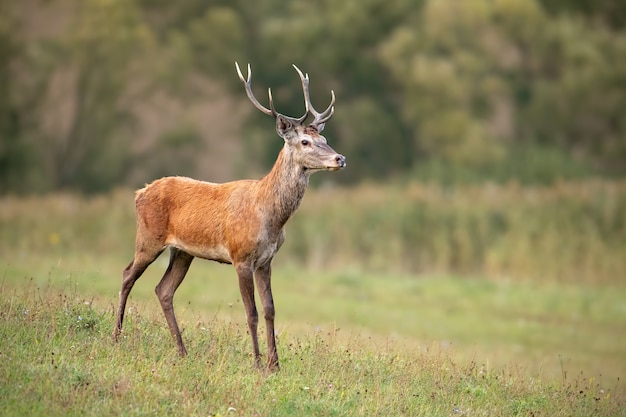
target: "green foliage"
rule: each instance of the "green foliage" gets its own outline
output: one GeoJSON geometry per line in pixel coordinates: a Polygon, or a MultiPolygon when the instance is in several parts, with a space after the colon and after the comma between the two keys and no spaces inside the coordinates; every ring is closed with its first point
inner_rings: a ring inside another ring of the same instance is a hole
{"type": "Polygon", "coordinates": [[[584,0],[541,0],[541,4],[550,12],[557,15],[573,15],[579,17],[583,16],[595,23],[607,24],[615,29],[623,29],[626,22],[626,6],[623,2],[614,0],[596,1],[592,2],[584,0]]]}
{"type": "MultiPolygon", "coordinates": [[[[129,140],[134,125],[129,109],[132,93],[130,79],[145,46],[150,43],[150,36],[138,19],[137,9],[131,3],[115,1],[89,1],[73,5],[73,20],[53,38],[36,38],[24,43],[12,66],[10,76],[16,81],[11,87],[15,96],[21,96],[15,111],[22,122],[7,140],[30,143],[32,164],[28,168],[35,169],[40,177],[38,186],[43,189],[70,188],[85,191],[102,191],[123,180],[129,161],[129,140]]],[[[17,191],[28,191],[28,184],[13,184],[11,188],[17,191]]],[[[17,23],[24,24],[25,16],[17,23]]]]}
{"type": "MultiPolygon", "coordinates": [[[[3,2],[0,23],[0,74],[12,83],[4,83],[0,101],[0,192],[17,191],[26,192],[67,188],[85,191],[101,191],[166,172],[198,176],[200,151],[188,158],[177,155],[189,153],[187,144],[174,151],[162,140],[138,140],[147,131],[156,138],[167,137],[189,121],[153,124],[145,116],[151,103],[171,100],[192,107],[214,102],[209,90],[197,86],[219,85],[226,94],[243,100],[242,88],[233,70],[233,62],[252,63],[255,72],[254,89],[263,98],[267,87],[272,87],[279,111],[295,115],[302,113],[302,98],[292,62],[311,74],[312,102],[321,107],[327,103],[330,88],[337,93],[336,115],[325,132],[332,144],[348,157],[350,169],[333,180],[351,183],[372,179],[383,180],[422,171],[422,166],[440,166],[448,169],[428,169],[430,178],[440,181],[507,181],[515,171],[502,175],[514,154],[537,155],[546,150],[558,160],[556,165],[546,163],[537,177],[521,172],[520,181],[542,183],[545,178],[625,175],[626,141],[626,97],[622,92],[626,79],[626,34],[622,24],[626,9],[617,2],[565,2],[558,0],[348,0],[344,1],[266,0],[254,2],[214,0],[58,1],[24,0],[25,6],[3,2]],[[63,17],[37,31],[38,14],[20,13],[30,7],[63,17]],[[165,157],[168,167],[154,168],[165,157]]],[[[241,140],[247,176],[271,167],[279,147],[271,122],[253,110],[245,121],[240,116],[224,123],[236,123],[243,138],[209,138],[204,141],[241,140]]],[[[201,132],[198,125],[188,131],[201,132]]]]}
{"type": "MultiPolygon", "coordinates": [[[[412,124],[415,144],[429,157],[459,167],[477,167],[479,172],[487,166],[500,164],[506,148],[516,143],[531,149],[538,143],[563,148],[563,153],[587,159],[588,163],[601,161],[604,172],[623,172],[624,130],[621,121],[626,103],[616,84],[626,73],[624,69],[623,38],[608,30],[599,30],[575,19],[550,19],[536,2],[522,0],[494,2],[478,1],[465,2],[435,1],[427,3],[417,24],[412,28],[401,26],[381,46],[380,53],[391,72],[403,88],[403,116],[407,124],[412,124]]],[[[553,175],[560,171],[554,166],[553,175]]]]}
{"type": "Polygon", "coordinates": [[[3,82],[0,82],[0,193],[5,193],[10,190],[25,185],[31,185],[29,177],[27,181],[30,149],[27,142],[23,136],[22,125],[26,116],[20,110],[20,102],[17,89],[10,81],[12,77],[12,66],[15,60],[21,59],[21,42],[13,36],[17,26],[14,12],[4,1],[0,6],[0,78],[3,82]]]}
{"type": "Polygon", "coordinates": [[[140,162],[147,173],[147,178],[157,178],[169,175],[185,175],[189,176],[193,175],[196,161],[194,157],[198,152],[205,150],[199,134],[191,123],[180,122],[170,130],[165,132],[158,139],[156,148],[145,153],[140,160],[140,162]]]}
{"type": "Polygon", "coordinates": [[[559,64],[553,64],[551,76],[536,82],[534,92],[535,99],[526,114],[529,125],[534,128],[528,132],[541,141],[555,143],[571,150],[576,154],[584,154],[598,165],[602,164],[607,171],[623,173],[623,161],[626,156],[626,144],[624,140],[626,129],[622,115],[626,108],[626,97],[620,93],[618,85],[622,85],[626,79],[626,60],[619,58],[626,53],[626,42],[622,39],[614,39],[609,31],[603,30],[585,31],[583,26],[575,21],[560,20],[553,24],[553,31],[549,35],[547,48],[559,64]]]}
{"type": "Polygon", "coordinates": [[[198,67],[210,74],[223,74],[232,73],[233,67],[233,51],[239,51],[244,50],[245,43],[243,23],[240,17],[233,9],[225,7],[214,7],[206,10],[205,14],[201,18],[193,20],[190,24],[188,34],[197,62],[198,67]]]}

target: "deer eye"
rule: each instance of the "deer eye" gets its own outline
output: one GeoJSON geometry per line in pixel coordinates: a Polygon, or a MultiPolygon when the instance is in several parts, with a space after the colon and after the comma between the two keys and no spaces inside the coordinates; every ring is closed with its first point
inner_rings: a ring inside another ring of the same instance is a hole
{"type": "Polygon", "coordinates": [[[305,139],[304,138],[301,142],[301,143],[303,146],[307,146],[309,145],[309,141],[305,139]]]}

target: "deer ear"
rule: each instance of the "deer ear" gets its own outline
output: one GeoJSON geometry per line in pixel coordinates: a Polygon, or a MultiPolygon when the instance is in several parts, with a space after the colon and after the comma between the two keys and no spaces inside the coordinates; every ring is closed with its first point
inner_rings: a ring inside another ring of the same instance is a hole
{"type": "Polygon", "coordinates": [[[276,117],[276,128],[278,135],[284,139],[287,139],[289,132],[293,130],[295,127],[293,122],[279,114],[276,117]]]}

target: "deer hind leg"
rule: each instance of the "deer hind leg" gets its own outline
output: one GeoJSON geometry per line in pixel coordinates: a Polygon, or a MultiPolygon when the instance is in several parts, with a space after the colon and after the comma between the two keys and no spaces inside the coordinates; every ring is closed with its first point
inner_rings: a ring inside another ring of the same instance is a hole
{"type": "Polygon", "coordinates": [[[249,265],[239,264],[235,266],[235,268],[238,275],[240,291],[243,303],[245,308],[250,335],[252,340],[254,357],[256,366],[260,368],[260,355],[257,330],[258,324],[258,314],[255,301],[254,292],[253,270],[249,265]]]}
{"type": "Polygon", "coordinates": [[[137,251],[133,260],[125,269],[123,272],[123,279],[120,294],[120,301],[117,316],[116,324],[113,333],[113,338],[116,342],[121,331],[128,297],[135,283],[147,268],[160,254],[162,250],[148,251],[137,251]]]}
{"type": "Polygon", "coordinates": [[[269,262],[267,264],[259,268],[255,273],[255,279],[259,294],[261,298],[264,310],[264,316],[266,324],[268,359],[268,369],[274,371],[279,369],[279,364],[276,346],[274,326],[275,311],[271,287],[271,266],[269,262]]]}
{"type": "Polygon", "coordinates": [[[187,354],[175,316],[173,306],[173,297],[176,290],[183,280],[187,272],[194,257],[186,252],[172,247],[170,250],[170,261],[167,269],[163,277],[155,289],[156,294],[159,299],[161,306],[169,327],[170,332],[176,341],[180,355],[183,357],[187,354]]]}

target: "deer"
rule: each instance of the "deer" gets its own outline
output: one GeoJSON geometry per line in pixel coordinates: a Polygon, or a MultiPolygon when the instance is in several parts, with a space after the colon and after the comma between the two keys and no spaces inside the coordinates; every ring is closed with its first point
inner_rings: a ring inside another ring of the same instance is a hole
{"type": "Polygon", "coordinates": [[[293,65],[300,78],[304,97],[305,112],[299,119],[276,112],[270,87],[268,109],[254,97],[251,85],[252,70],[249,63],[245,79],[236,61],[236,71],[244,86],[247,97],[259,111],[275,118],[277,134],[285,141],[271,170],[259,180],[245,179],[222,183],[206,182],[185,177],[171,176],[158,179],[135,192],[136,224],[135,250],[133,259],[123,272],[116,322],[112,340],[117,341],[121,332],[128,297],[135,283],[147,268],[165,249],[169,248],[169,265],[155,290],[171,334],[175,340],[180,356],[185,357],[187,353],[174,312],[173,297],[195,257],[233,265],[237,275],[240,293],[244,307],[256,367],[262,368],[257,331],[258,315],[255,298],[255,284],[262,303],[267,336],[267,370],[274,371],[280,369],[275,336],[275,309],[271,287],[272,261],[285,240],[285,224],[300,205],[312,174],[319,171],[337,171],[346,167],[346,158],[331,148],[321,133],[334,112],[335,94],[331,89],[331,104],[322,112],[316,111],[311,103],[309,88],[309,76],[293,65]],[[313,117],[311,124],[304,123],[309,116],[313,117]]]}

